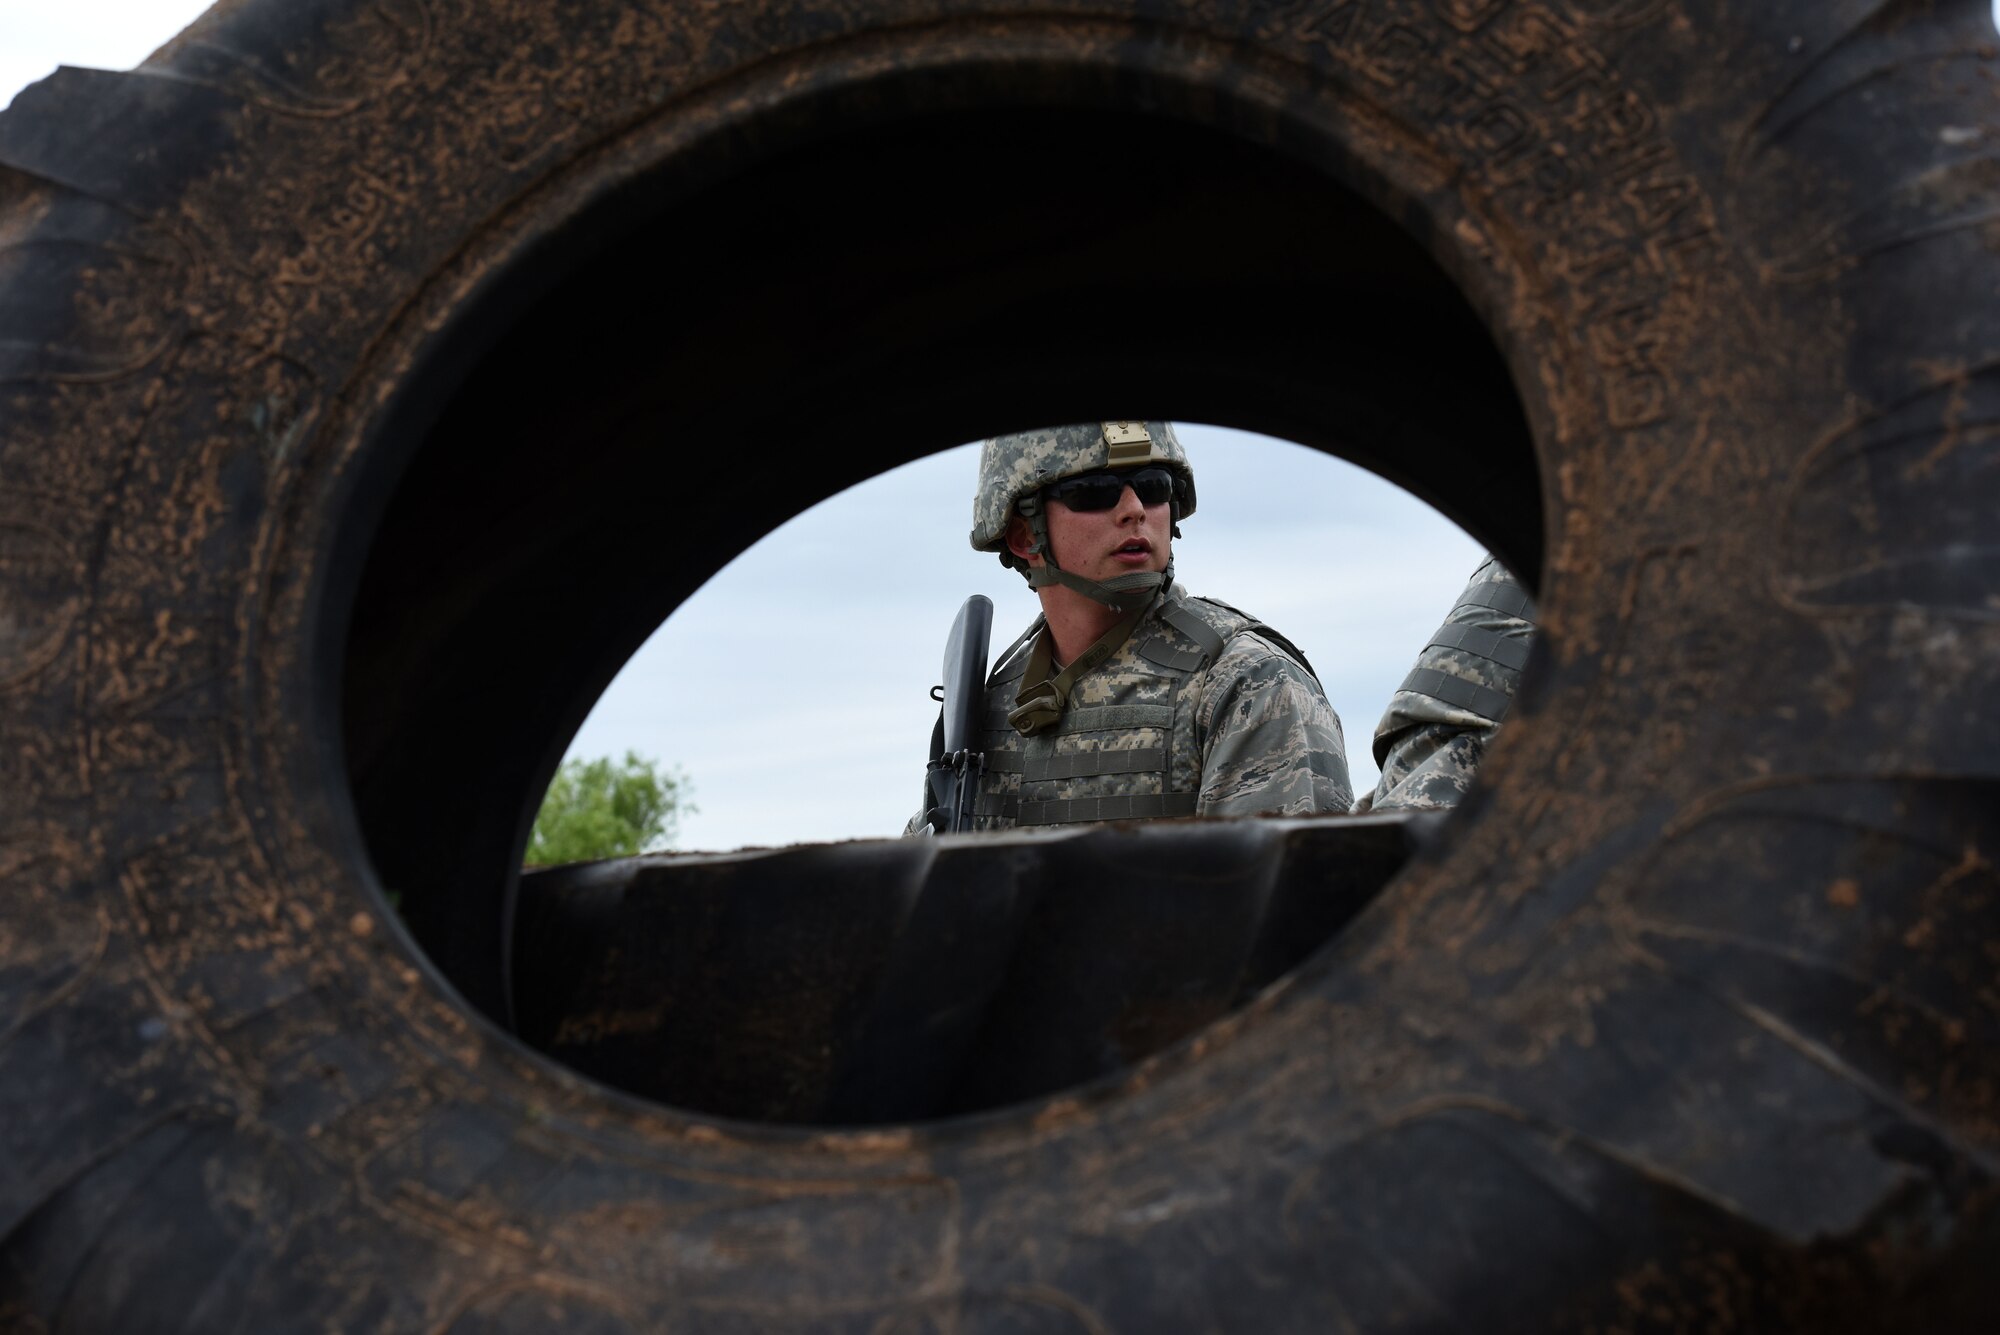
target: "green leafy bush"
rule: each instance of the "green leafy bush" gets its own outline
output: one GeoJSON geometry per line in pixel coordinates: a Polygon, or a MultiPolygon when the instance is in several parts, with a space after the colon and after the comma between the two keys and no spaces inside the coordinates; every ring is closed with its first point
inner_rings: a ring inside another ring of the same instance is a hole
{"type": "Polygon", "coordinates": [[[658,763],[628,750],[621,762],[607,757],[565,760],[554,776],[534,823],[524,862],[531,867],[624,856],[670,848],[682,813],[698,810],[688,801],[692,788],[685,774],[665,771],[658,763]]]}

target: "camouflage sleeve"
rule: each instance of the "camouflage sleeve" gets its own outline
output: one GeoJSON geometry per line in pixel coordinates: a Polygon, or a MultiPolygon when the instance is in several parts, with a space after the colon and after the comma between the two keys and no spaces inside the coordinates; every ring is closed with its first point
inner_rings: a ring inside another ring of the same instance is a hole
{"type": "Polygon", "coordinates": [[[1494,727],[1484,727],[1470,730],[1454,724],[1428,724],[1403,732],[1392,755],[1392,768],[1386,766],[1375,790],[1359,799],[1354,811],[1429,810],[1455,806],[1469,788],[1494,727]]]}
{"type": "Polygon", "coordinates": [[[1420,654],[1409,676],[1392,698],[1376,729],[1372,748],[1382,775],[1374,790],[1355,803],[1356,812],[1434,809],[1454,806],[1468,790],[1491,736],[1496,732],[1515,691],[1534,631],[1534,609],[1518,579],[1489,555],[1473,573],[1449,616],[1420,654]]]}
{"type": "Polygon", "coordinates": [[[1306,669],[1255,633],[1238,634],[1204,675],[1195,709],[1195,728],[1203,759],[1196,814],[1220,816],[1267,814],[1298,815],[1348,811],[1352,798],[1341,725],[1318,682],[1306,669]]]}

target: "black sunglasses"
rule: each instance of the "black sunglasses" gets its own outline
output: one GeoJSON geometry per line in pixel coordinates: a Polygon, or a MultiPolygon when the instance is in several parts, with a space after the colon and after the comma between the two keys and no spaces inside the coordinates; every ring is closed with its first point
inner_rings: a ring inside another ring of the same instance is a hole
{"type": "Polygon", "coordinates": [[[1118,504],[1126,487],[1130,486],[1142,504],[1148,506],[1162,504],[1177,495],[1179,479],[1170,470],[1159,467],[1146,467],[1126,472],[1098,472],[1064,479],[1050,485],[1044,492],[1048,499],[1059,501],[1073,511],[1090,512],[1107,510],[1118,504]]]}

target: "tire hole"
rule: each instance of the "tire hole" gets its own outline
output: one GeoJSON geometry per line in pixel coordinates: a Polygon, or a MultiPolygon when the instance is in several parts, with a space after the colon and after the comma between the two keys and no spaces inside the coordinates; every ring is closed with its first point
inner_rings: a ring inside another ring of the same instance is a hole
{"type": "MultiPolygon", "coordinates": [[[[1430,255],[1421,218],[1394,220],[1317,167],[1213,129],[1159,117],[1014,108],[855,119],[829,115],[733,147],[722,168],[661,173],[583,210],[446,327],[379,430],[378,462],[358,486],[379,517],[355,528],[352,596],[338,599],[337,693],[344,758],[367,859],[421,951],[472,1006],[560,1057],[588,1034],[615,1037],[687,1018],[675,986],[621,1009],[554,1016],[509,972],[515,941],[565,930],[545,917],[551,886],[579,886],[578,933],[599,943],[561,966],[651,969],[603,916],[622,870],[546,874],[517,891],[527,828],[550,775],[606,683],[668,614],[759,538],[828,496],[957,441],[1046,421],[1086,420],[1108,402],[1280,436],[1352,460],[1434,504],[1534,581],[1542,530],[1531,440],[1506,367],[1480,318],[1430,255]],[[1104,188],[1106,162],[1134,180],[1174,181],[1158,198],[1104,188]]],[[[720,1095],[753,1045],[715,1051],[708,1072],[663,1088],[634,1062],[585,1072],[675,1105],[765,1120],[909,1120],[939,1106],[812,1102],[797,1071],[827,1058],[827,1030],[781,1024],[749,1004],[744,1022],[791,1034],[759,1078],[795,1073],[787,1098],[720,1095]]],[[[1311,836],[1203,826],[1168,861],[1268,864],[1279,881],[1329,885],[1337,858],[1311,836]]],[[[771,854],[753,876],[788,896],[811,884],[838,896],[893,881],[885,852],[771,854]]],[[[1352,823],[1370,850],[1287,949],[1322,941],[1402,863],[1406,844],[1395,820],[1352,823]]],[[[1154,1008],[1088,1062],[1052,1066],[1059,1087],[1135,1060],[1242,1000],[1241,970],[1218,1010],[1154,1008]]],[[[744,954],[755,934],[696,960],[728,995],[828,954],[826,936],[806,932],[780,953],[744,954]]],[[[801,585],[832,601],[867,588],[868,559],[798,572],[801,585]]],[[[1044,1091],[1040,1075],[950,1096],[948,1113],[1044,1091]]],[[[1047,839],[1094,866],[1116,835],[1047,839]]],[[[1007,855],[969,849],[962,876],[990,876],[1007,855]]],[[[721,886],[745,856],[720,854],[700,874],[721,886]]],[[[1353,752],[1374,721],[1346,718],[1353,752]]],[[[743,910],[724,898],[710,927],[743,910]]],[[[777,756],[774,795],[790,780],[777,756]]]]}
{"type": "MultiPolygon", "coordinates": [[[[807,509],[741,554],[684,602],[621,667],[568,744],[564,762],[619,761],[630,751],[692,784],[664,848],[713,852],[898,835],[916,807],[947,632],[963,599],[977,592],[995,604],[989,654],[995,659],[1036,617],[1040,606],[1020,576],[966,542],[980,446],[974,442],[890,470],[807,509]],[[858,571],[854,582],[829,590],[824,573],[858,571]],[[797,775],[793,791],[773,778],[797,775]]],[[[1348,771],[1354,793],[1368,792],[1379,776],[1369,740],[1379,714],[1483,555],[1479,543],[1421,499],[1338,458],[1259,434],[1181,423],[1175,428],[1195,467],[1202,502],[1173,545],[1176,581],[1193,594],[1219,597],[1277,629],[1306,654],[1344,730],[1348,771]]],[[[608,858],[642,850],[606,848],[572,860],[608,858]]]]}

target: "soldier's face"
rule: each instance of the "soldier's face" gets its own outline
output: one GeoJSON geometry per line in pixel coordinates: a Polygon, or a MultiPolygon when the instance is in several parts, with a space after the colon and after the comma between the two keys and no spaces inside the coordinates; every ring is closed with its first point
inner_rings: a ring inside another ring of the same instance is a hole
{"type": "Polygon", "coordinates": [[[1171,550],[1171,504],[1167,500],[1151,506],[1142,504],[1131,486],[1125,486],[1117,503],[1103,511],[1077,511],[1054,499],[1046,507],[1050,544],[1059,564],[1065,569],[1098,582],[1135,571],[1164,571],[1171,550]]]}

